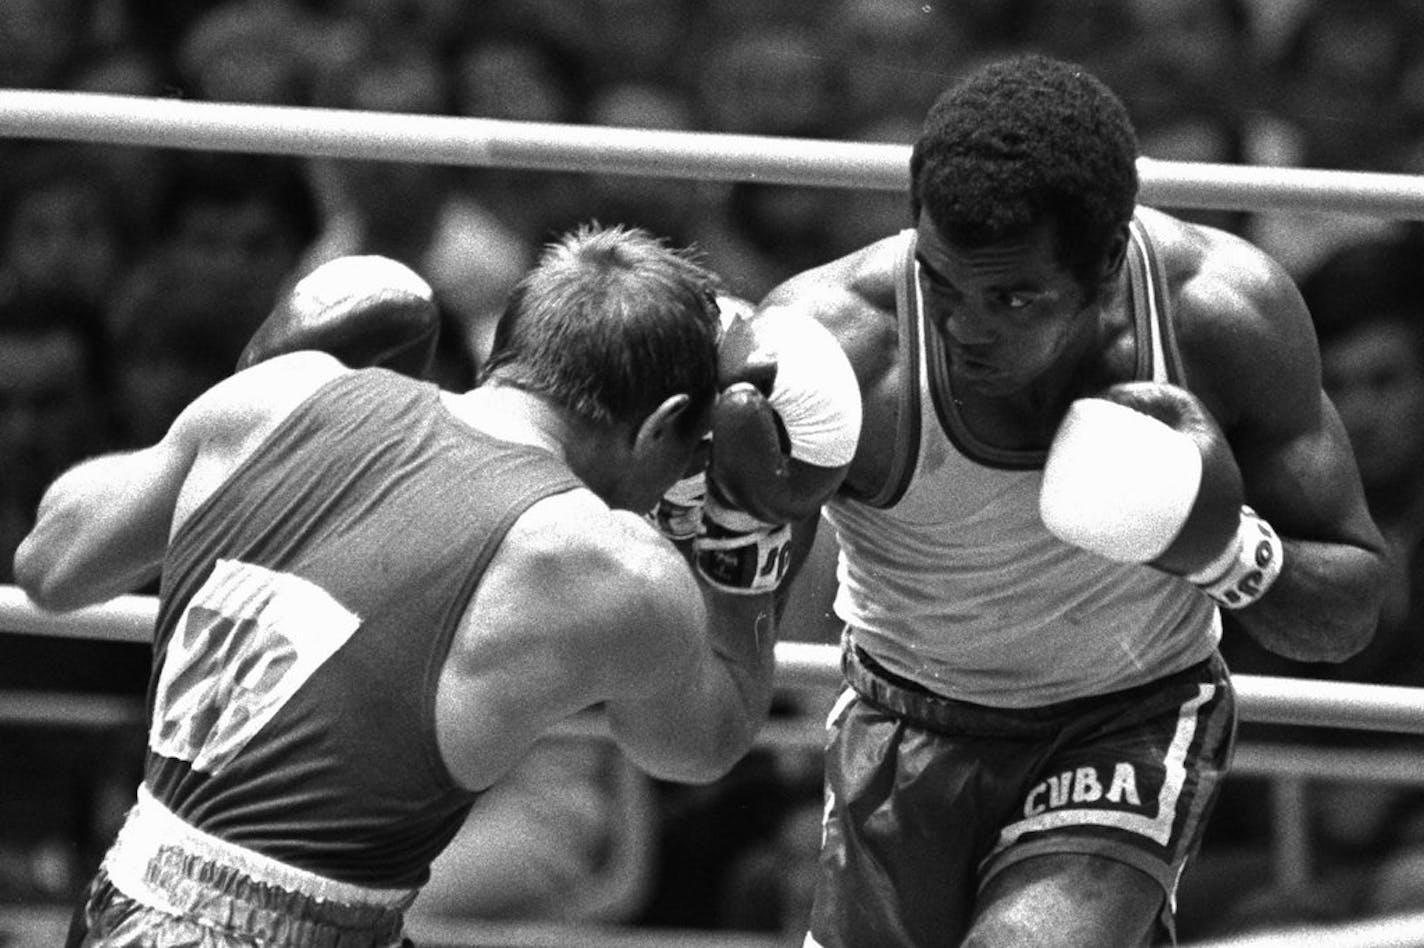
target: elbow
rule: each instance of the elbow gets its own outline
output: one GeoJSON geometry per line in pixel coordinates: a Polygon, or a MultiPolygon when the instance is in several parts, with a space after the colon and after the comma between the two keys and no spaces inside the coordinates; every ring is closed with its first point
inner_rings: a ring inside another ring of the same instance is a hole
{"type": "Polygon", "coordinates": [[[729,772],[734,761],[726,762],[699,755],[685,755],[673,758],[648,759],[635,754],[630,754],[633,764],[655,779],[672,783],[695,785],[706,785],[716,782],[729,772]]]}
{"type": "Polygon", "coordinates": [[[1353,599],[1361,605],[1356,613],[1346,618],[1336,638],[1339,650],[1339,655],[1326,659],[1335,662],[1342,662],[1354,657],[1365,650],[1374,640],[1383,616],[1384,605],[1389,579],[1384,561],[1380,560],[1369,573],[1366,588],[1353,599]]]}
{"type": "Polygon", "coordinates": [[[1311,660],[1329,663],[1342,663],[1360,654],[1371,644],[1377,632],[1382,615],[1384,592],[1384,577],[1380,576],[1370,589],[1353,597],[1357,607],[1339,616],[1338,620],[1332,624],[1329,636],[1321,642],[1315,655],[1311,656],[1311,660]]]}
{"type": "Polygon", "coordinates": [[[28,573],[23,573],[17,563],[16,572],[16,584],[22,589],[33,604],[47,612],[59,613],[71,611],[85,604],[64,589],[62,585],[49,581],[45,578],[28,573]]]}
{"type": "Polygon", "coordinates": [[[64,572],[52,556],[47,556],[31,538],[26,538],[17,549],[13,564],[15,582],[35,605],[48,612],[66,612],[87,604],[76,593],[71,584],[65,581],[64,572]]]}
{"type": "Polygon", "coordinates": [[[709,785],[725,777],[731,771],[731,762],[724,765],[714,764],[704,759],[695,761],[690,761],[670,772],[652,775],[659,779],[682,784],[701,786],[709,785]]]}
{"type": "Polygon", "coordinates": [[[51,604],[54,600],[55,592],[50,573],[35,550],[30,538],[26,538],[19,546],[14,556],[12,570],[15,582],[27,595],[31,601],[42,608],[53,611],[51,604]]]}
{"type": "Polygon", "coordinates": [[[673,761],[664,761],[662,768],[650,769],[650,773],[659,779],[691,785],[708,785],[726,777],[753,746],[758,731],[749,722],[738,721],[727,723],[704,743],[684,746],[686,752],[673,761]]]}
{"type": "Polygon", "coordinates": [[[1322,661],[1334,663],[1342,663],[1363,652],[1371,643],[1376,635],[1381,614],[1381,609],[1377,606],[1356,621],[1343,626],[1333,640],[1334,649],[1322,657],[1322,661]]]}

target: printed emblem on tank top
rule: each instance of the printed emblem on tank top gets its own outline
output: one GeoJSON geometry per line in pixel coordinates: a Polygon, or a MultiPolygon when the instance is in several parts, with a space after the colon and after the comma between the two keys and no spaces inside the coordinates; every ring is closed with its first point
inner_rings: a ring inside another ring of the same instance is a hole
{"type": "Polygon", "coordinates": [[[306,579],[238,561],[219,559],[208,579],[189,601],[166,648],[148,742],[153,753],[187,762],[192,770],[217,775],[278,712],[322,664],[350,639],[362,622],[324,590],[306,579]]]}

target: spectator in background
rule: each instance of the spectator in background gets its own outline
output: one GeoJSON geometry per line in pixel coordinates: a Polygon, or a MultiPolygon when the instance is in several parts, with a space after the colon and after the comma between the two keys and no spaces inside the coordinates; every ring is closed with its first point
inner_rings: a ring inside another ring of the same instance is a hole
{"type": "MultiPolygon", "coordinates": [[[[1424,283],[1418,277],[1418,262],[1424,255],[1424,233],[1417,226],[1399,238],[1359,242],[1336,251],[1303,279],[1300,286],[1318,330],[1324,385],[1349,436],[1372,515],[1388,543],[1388,580],[1381,618],[1372,641],[1359,654],[1337,665],[1299,663],[1265,652],[1227,621],[1222,650],[1234,671],[1274,676],[1424,687],[1424,483],[1418,474],[1424,463],[1424,283]]],[[[1202,867],[1213,866],[1222,892],[1211,909],[1213,927],[1200,934],[1214,937],[1299,921],[1340,921],[1404,905],[1399,883],[1415,872],[1424,799],[1417,788],[1366,782],[1317,781],[1307,787],[1313,880],[1303,891],[1285,890],[1259,880],[1266,872],[1265,834],[1270,831],[1271,807],[1266,786],[1258,780],[1229,783],[1223,795],[1221,835],[1208,840],[1202,867]],[[1245,855],[1240,846],[1242,832],[1256,841],[1256,856],[1245,855]]],[[[1242,740],[1300,743],[1329,748],[1424,750],[1420,738],[1387,733],[1247,724],[1241,725],[1242,740]]],[[[1211,886],[1212,870],[1202,868],[1201,879],[1211,886]]]]}
{"type": "Polygon", "coordinates": [[[187,97],[217,102],[281,105],[309,105],[316,57],[321,49],[315,23],[300,4],[278,0],[228,0],[205,11],[185,30],[176,53],[177,72],[187,97]]]}
{"type": "Polygon", "coordinates": [[[243,347],[295,274],[323,221],[313,188],[301,160],[278,156],[185,152],[170,161],[152,212],[159,236],[111,292],[103,313],[115,393],[116,435],[126,448],[156,442],[182,407],[204,390],[233,371],[243,347]]]}
{"type": "Polygon", "coordinates": [[[1123,72],[1124,58],[1137,40],[1137,23],[1133,14],[1133,0],[1033,0],[1026,12],[1028,21],[1023,36],[1029,46],[1047,51],[1058,57],[1081,63],[1110,85],[1130,93],[1134,84],[1133,77],[1123,72]]]}
{"type": "MultiPolygon", "coordinates": [[[[12,296],[0,301],[0,583],[14,583],[13,560],[17,544],[33,523],[36,504],[49,480],[85,456],[110,448],[102,359],[95,325],[69,301],[12,296]]],[[[79,731],[0,724],[0,767],[6,789],[0,795],[0,904],[32,904],[71,898],[94,867],[105,843],[107,787],[132,784],[132,748],[111,732],[79,731]]],[[[0,634],[0,691],[22,692],[142,695],[148,661],[146,646],[24,635],[0,634]]]]}
{"type": "Polygon", "coordinates": [[[71,303],[32,296],[11,296],[0,301],[0,539],[0,582],[13,583],[12,560],[19,539],[29,527],[36,504],[46,484],[72,463],[107,445],[103,372],[96,324],[71,303]]]}
{"type": "Polygon", "coordinates": [[[0,88],[58,88],[66,71],[82,50],[84,11],[80,0],[3,0],[0,4],[0,35],[3,39],[4,54],[0,56],[0,88]]]}
{"type": "Polygon", "coordinates": [[[1390,150],[1390,141],[1403,133],[1403,79],[1419,51],[1418,19],[1407,0],[1373,0],[1369,3],[1343,4],[1315,0],[1307,5],[1288,36],[1275,67],[1275,84],[1279,91],[1279,110],[1298,134],[1298,166],[1360,170],[1382,170],[1378,163],[1390,150]]]}
{"type": "MultiPolygon", "coordinates": [[[[638,225],[681,244],[695,243],[705,249],[704,233],[715,217],[713,206],[727,193],[725,185],[651,176],[608,174],[588,175],[588,188],[584,198],[585,213],[595,218],[638,225]]],[[[640,82],[621,82],[602,88],[592,96],[587,112],[589,123],[604,126],[682,132],[696,129],[695,106],[690,97],[677,87],[640,82]]]]}
{"type": "Polygon", "coordinates": [[[699,51],[699,62],[693,88],[701,125],[708,130],[723,133],[830,138],[838,107],[833,92],[836,77],[825,51],[804,28],[786,26],[762,31],[736,33],[699,51]]]}
{"type": "MultiPolygon", "coordinates": [[[[67,90],[96,94],[158,97],[171,96],[180,85],[168,57],[150,42],[142,43],[130,35],[127,39],[113,38],[77,63],[68,74],[63,86],[67,90]]],[[[122,183],[112,190],[126,218],[132,224],[129,259],[151,241],[153,209],[176,152],[157,148],[96,143],[70,145],[111,182],[122,183]]]]}
{"type": "MultiPolygon", "coordinates": [[[[1424,535],[1424,482],[1417,476],[1424,458],[1424,284],[1418,279],[1418,262],[1424,254],[1424,240],[1417,226],[1398,238],[1361,242],[1337,251],[1300,281],[1319,336],[1324,383],[1350,438],[1371,512],[1390,544],[1392,580],[1378,631],[1366,649],[1340,664],[1318,665],[1294,662],[1259,650],[1246,636],[1227,634],[1224,644],[1228,660],[1241,671],[1380,683],[1424,685],[1424,559],[1419,559],[1424,535]]],[[[1351,744],[1367,738],[1355,733],[1342,738],[1351,744]]]]}
{"type": "MultiPolygon", "coordinates": [[[[326,12],[329,26],[335,23],[338,35],[343,25],[354,30],[355,41],[359,46],[361,34],[395,38],[421,47],[440,59],[447,59],[469,21],[477,22],[491,13],[485,8],[496,9],[505,4],[491,3],[470,4],[465,0],[328,0],[317,5],[326,12]]],[[[350,50],[343,50],[340,55],[348,55],[350,50]]],[[[519,0],[520,5],[529,0],[519,0]]]]}
{"type": "MultiPolygon", "coordinates": [[[[408,265],[433,286],[443,315],[442,336],[460,349],[455,360],[474,367],[482,361],[507,294],[532,261],[536,248],[469,196],[455,167],[394,161],[341,160],[316,165],[328,209],[323,228],[301,267],[303,272],[337,256],[378,253],[408,265]]],[[[451,112],[451,87],[443,62],[423,47],[397,38],[367,33],[361,53],[323,75],[319,100],[322,105],[353,110],[441,115],[451,112]]],[[[469,379],[456,379],[450,385],[463,385],[469,379]]]]}
{"type": "MultiPolygon", "coordinates": [[[[1128,7],[1134,27],[1118,63],[1124,77],[1125,100],[1134,118],[1143,155],[1154,159],[1231,164],[1262,163],[1267,145],[1260,140],[1269,133],[1258,117],[1266,113],[1261,97],[1264,64],[1255,37],[1250,0],[1208,0],[1186,4],[1170,0],[1132,0],[1128,7]]],[[[1250,217],[1244,212],[1182,209],[1179,216],[1244,235],[1250,217]]]]}
{"type": "MultiPolygon", "coordinates": [[[[453,107],[459,115],[513,121],[573,124],[585,122],[589,97],[602,87],[593,82],[579,46],[565,41],[560,33],[530,14],[528,19],[504,19],[468,35],[457,50],[451,66],[453,107]]],[[[506,229],[518,239],[536,247],[586,217],[587,177],[576,173],[533,171],[515,168],[477,167],[459,171],[462,187],[506,229]]]]}
{"type": "MultiPolygon", "coordinates": [[[[1299,167],[1369,171],[1388,171],[1401,158],[1399,144],[1409,134],[1403,80],[1420,51],[1420,22],[1414,5],[1403,0],[1375,0],[1371,3],[1349,4],[1312,0],[1306,3],[1284,38],[1279,57],[1271,62],[1267,80],[1275,92],[1271,110],[1277,141],[1273,163],[1299,167]]],[[[1385,236],[1393,229],[1389,220],[1370,214],[1280,212],[1256,216],[1250,238],[1274,254],[1298,279],[1303,277],[1339,248],[1385,236]]]]}
{"type": "Polygon", "coordinates": [[[118,186],[79,149],[42,142],[19,149],[7,165],[5,179],[0,185],[0,293],[22,299],[43,300],[66,311],[69,317],[86,324],[97,326],[103,306],[131,251],[134,232],[120,202],[118,186]]]}
{"type": "Polygon", "coordinates": [[[975,27],[956,4],[885,3],[881,0],[837,0],[828,22],[829,61],[835,63],[836,97],[827,100],[836,113],[836,137],[844,136],[849,130],[894,114],[923,115],[955,74],[964,70],[975,58],[975,27]]]}
{"type": "Polygon", "coordinates": [[[295,272],[325,223],[308,162],[302,159],[270,155],[185,152],[174,161],[158,199],[155,214],[162,242],[156,251],[183,258],[185,265],[225,289],[226,297],[218,314],[210,318],[211,328],[227,337],[234,364],[237,354],[284,289],[293,281],[295,272]]]}
{"type": "MultiPolygon", "coordinates": [[[[855,248],[866,245],[879,237],[913,225],[909,200],[903,192],[866,189],[851,189],[838,194],[832,207],[835,223],[832,231],[837,243],[834,255],[838,256],[855,248]]],[[[903,111],[890,111],[857,126],[846,128],[846,139],[854,141],[903,145],[908,153],[921,128],[921,116],[903,111]]]]}
{"type": "Polygon", "coordinates": [[[601,86],[624,82],[647,82],[687,87],[689,67],[693,54],[702,43],[702,4],[697,0],[594,0],[588,4],[588,28],[584,34],[581,56],[594,67],[594,81],[601,86]]]}
{"type": "Polygon", "coordinates": [[[232,372],[253,325],[251,311],[239,305],[246,295],[235,274],[218,274],[190,256],[174,253],[156,253],[145,260],[128,275],[107,315],[117,437],[122,448],[135,448],[154,443],[164,434],[181,409],[202,392],[232,372]],[[238,330],[249,323],[247,335],[238,330]]]}

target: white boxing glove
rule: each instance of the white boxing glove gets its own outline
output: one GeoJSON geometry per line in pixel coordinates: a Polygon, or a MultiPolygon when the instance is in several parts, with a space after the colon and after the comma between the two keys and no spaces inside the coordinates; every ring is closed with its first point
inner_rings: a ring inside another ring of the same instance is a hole
{"type": "Polygon", "coordinates": [[[754,315],[744,302],[722,297],[723,327],[719,348],[719,382],[724,391],[746,383],[761,393],[774,416],[779,434],[774,454],[745,469],[738,463],[715,464],[711,474],[729,501],[767,522],[783,523],[810,517],[837,487],[857,448],[863,416],[858,380],[840,344],[828,330],[813,319],[789,309],[773,308],[754,315]]]}
{"type": "Polygon", "coordinates": [[[1045,465],[1039,510],[1045,526],[1063,541],[1116,561],[1146,563],[1189,580],[1224,607],[1240,608],[1260,598],[1280,574],[1284,551],[1274,531],[1244,503],[1241,475],[1222,432],[1196,397],[1178,386],[1152,382],[1131,382],[1114,386],[1096,397],[1079,399],[1071,405],[1055,437],[1045,465]]]}

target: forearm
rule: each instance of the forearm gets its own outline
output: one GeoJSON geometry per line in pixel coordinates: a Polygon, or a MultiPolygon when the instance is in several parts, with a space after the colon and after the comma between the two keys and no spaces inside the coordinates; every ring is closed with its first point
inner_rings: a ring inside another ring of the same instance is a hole
{"type": "Polygon", "coordinates": [[[172,509],[157,508],[156,515],[124,516],[124,511],[142,510],[145,485],[143,457],[136,454],[116,454],[90,459],[67,471],[49,488],[39,506],[36,523],[15,554],[16,581],[40,605],[51,610],[67,610],[99,602],[135,589],[157,576],[162,561],[172,509]]]}
{"type": "Polygon", "coordinates": [[[1254,604],[1235,613],[1242,627],[1264,648],[1293,660],[1312,662],[1341,662],[1362,651],[1374,634],[1383,595],[1385,562],[1378,552],[1351,545],[1285,539],[1284,569],[1268,592],[1254,604]]]}
{"type": "Polygon", "coordinates": [[[749,750],[767,716],[773,688],[775,634],[770,596],[736,596],[709,590],[704,593],[707,615],[704,635],[686,669],[652,669],[649,674],[669,676],[657,695],[648,698],[608,701],[607,710],[614,735],[636,765],[658,778],[682,782],[707,783],[722,777],[749,750]]]}
{"type": "Polygon", "coordinates": [[[746,752],[766,719],[775,686],[775,647],[778,637],[774,603],[772,595],[736,596],[710,590],[705,593],[709,617],[709,648],[726,682],[726,692],[732,699],[731,720],[739,723],[740,736],[731,736],[730,743],[742,745],[732,750],[738,756],[746,752]]]}

